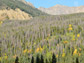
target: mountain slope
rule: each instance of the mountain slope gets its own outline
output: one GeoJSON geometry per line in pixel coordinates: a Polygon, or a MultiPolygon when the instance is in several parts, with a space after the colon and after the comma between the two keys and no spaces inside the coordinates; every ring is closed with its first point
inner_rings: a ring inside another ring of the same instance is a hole
{"type": "Polygon", "coordinates": [[[40,11],[41,10],[39,10],[35,8],[30,6],[31,5],[26,4],[23,2],[21,1],[23,0],[0,0],[0,7],[1,5],[0,9],[2,7],[7,7],[5,8],[10,7],[11,9],[15,9],[18,8],[23,11],[29,14],[34,17],[36,16],[45,15],[45,13],[40,11]]]}
{"type": "Polygon", "coordinates": [[[29,2],[28,2],[27,3],[27,4],[33,7],[35,6],[31,3],[29,2]]]}
{"type": "Polygon", "coordinates": [[[84,6],[76,7],[70,7],[61,5],[57,5],[49,8],[42,8],[44,7],[37,8],[40,10],[44,12],[49,14],[54,15],[67,14],[77,13],[84,12],[84,6]]]}
{"type": "Polygon", "coordinates": [[[24,3],[30,5],[30,6],[35,8],[33,4],[29,2],[24,1],[26,0],[20,0],[24,3]]]}
{"type": "Polygon", "coordinates": [[[28,20],[32,18],[29,14],[24,12],[17,8],[18,9],[12,10],[14,9],[10,9],[6,10],[8,9],[0,10],[0,17],[1,19],[0,20],[7,20],[5,19],[12,20],[28,20]]]}

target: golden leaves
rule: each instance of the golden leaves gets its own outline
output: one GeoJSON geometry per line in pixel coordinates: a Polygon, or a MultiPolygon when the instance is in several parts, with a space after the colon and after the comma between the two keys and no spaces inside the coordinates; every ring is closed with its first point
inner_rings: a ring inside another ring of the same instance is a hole
{"type": "Polygon", "coordinates": [[[77,53],[77,49],[75,49],[73,53],[73,55],[76,55],[77,53]]]}
{"type": "Polygon", "coordinates": [[[42,51],[44,49],[40,47],[41,48],[37,48],[36,51],[37,52],[42,51]]]}
{"type": "Polygon", "coordinates": [[[64,54],[63,52],[62,57],[65,57],[65,53],[64,54]]]}
{"type": "Polygon", "coordinates": [[[69,24],[69,26],[68,30],[71,31],[73,29],[71,24],[69,24]]]}

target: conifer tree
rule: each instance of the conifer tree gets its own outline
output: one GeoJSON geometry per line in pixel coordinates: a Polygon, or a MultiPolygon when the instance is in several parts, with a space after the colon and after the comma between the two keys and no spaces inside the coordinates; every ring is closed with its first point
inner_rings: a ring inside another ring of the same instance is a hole
{"type": "Polygon", "coordinates": [[[77,57],[76,59],[76,63],[79,63],[79,61],[77,57]]]}
{"type": "Polygon", "coordinates": [[[34,57],[32,55],[31,63],[34,63],[34,57]]]}
{"type": "Polygon", "coordinates": [[[48,63],[48,60],[46,58],[46,63],[48,63]]]}
{"type": "Polygon", "coordinates": [[[15,63],[19,63],[19,60],[18,55],[15,60],[15,63]]]}
{"type": "Polygon", "coordinates": [[[41,63],[44,63],[43,55],[41,55],[41,63]]]}
{"type": "Polygon", "coordinates": [[[38,54],[36,58],[36,63],[40,63],[40,59],[38,54]]]}
{"type": "Polygon", "coordinates": [[[56,57],[54,53],[53,52],[52,59],[52,63],[56,63],[56,57]]]}

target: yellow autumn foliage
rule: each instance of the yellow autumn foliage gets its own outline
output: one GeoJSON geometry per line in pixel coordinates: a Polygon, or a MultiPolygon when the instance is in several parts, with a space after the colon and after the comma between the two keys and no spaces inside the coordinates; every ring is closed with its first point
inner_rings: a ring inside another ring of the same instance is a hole
{"type": "Polygon", "coordinates": [[[72,27],[71,23],[70,25],[69,23],[69,27],[72,27]]]}
{"type": "Polygon", "coordinates": [[[64,41],[64,44],[67,44],[68,42],[69,41],[64,41]]]}
{"type": "Polygon", "coordinates": [[[63,52],[62,57],[65,57],[65,53],[64,54],[63,52]]]}
{"type": "Polygon", "coordinates": [[[27,49],[26,49],[23,51],[24,55],[27,51],[27,49]]]}
{"type": "Polygon", "coordinates": [[[58,54],[57,53],[56,58],[58,58],[58,54]]]}
{"type": "Polygon", "coordinates": [[[15,59],[16,58],[16,54],[12,57],[15,59]]]}
{"type": "Polygon", "coordinates": [[[37,48],[36,51],[37,52],[42,51],[44,49],[40,47],[41,48],[37,48]]]}
{"type": "Polygon", "coordinates": [[[78,39],[80,36],[80,34],[77,34],[78,39]]]}
{"type": "Polygon", "coordinates": [[[0,21],[0,24],[4,23],[2,22],[4,21],[0,21]]]}
{"type": "Polygon", "coordinates": [[[28,53],[31,53],[32,52],[31,48],[29,51],[28,49],[28,53]]]}
{"type": "Polygon", "coordinates": [[[72,29],[72,27],[69,27],[68,30],[71,31],[72,29]]]}
{"type": "Polygon", "coordinates": [[[5,57],[4,55],[4,59],[7,59],[8,58],[7,54],[5,57]]]}
{"type": "Polygon", "coordinates": [[[77,49],[75,49],[73,53],[73,55],[76,55],[77,53],[77,49]]]}
{"type": "Polygon", "coordinates": [[[2,60],[1,56],[0,58],[0,62],[2,60]]]}

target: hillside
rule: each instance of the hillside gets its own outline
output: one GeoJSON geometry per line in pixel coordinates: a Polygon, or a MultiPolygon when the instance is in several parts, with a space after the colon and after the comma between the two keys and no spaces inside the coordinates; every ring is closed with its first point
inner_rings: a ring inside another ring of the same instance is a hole
{"type": "Polygon", "coordinates": [[[35,8],[33,4],[29,2],[24,1],[26,0],[20,0],[24,3],[30,5],[30,6],[35,8]]]}
{"type": "Polygon", "coordinates": [[[0,9],[3,9],[9,7],[12,9],[14,9],[18,8],[23,11],[29,14],[34,17],[36,16],[45,15],[47,15],[43,12],[42,12],[39,10],[27,4],[26,4],[21,0],[0,0],[0,9]]]}
{"type": "MultiPolygon", "coordinates": [[[[84,63],[84,27],[84,6],[76,7],[70,7],[61,5],[57,5],[49,8],[42,8],[42,7],[38,9],[34,7],[32,3],[28,2],[27,2],[24,0],[0,0],[0,63],[84,63]]],[[[43,2],[45,3],[44,0],[43,2]]],[[[42,2],[41,0],[40,2],[42,2]]]]}
{"type": "Polygon", "coordinates": [[[18,56],[19,61],[18,59],[19,63],[53,63],[53,60],[56,63],[84,63],[84,32],[84,13],[78,13],[76,14],[63,15],[55,16],[43,16],[35,17],[31,20],[21,21],[15,20],[17,21],[11,21],[7,20],[2,22],[1,20],[0,25],[0,40],[1,46],[0,50],[2,54],[0,58],[1,63],[14,63],[18,56]],[[33,60],[32,58],[33,56],[33,60]]]}
{"type": "Polygon", "coordinates": [[[48,8],[42,8],[44,7],[37,8],[40,10],[46,13],[53,15],[57,15],[66,14],[70,14],[77,13],[84,12],[84,6],[74,7],[70,7],[62,5],[58,5],[48,8]]]}
{"type": "Polygon", "coordinates": [[[32,18],[29,14],[24,12],[17,8],[15,10],[11,9],[6,10],[8,9],[0,10],[0,20],[28,20],[32,18]]]}

